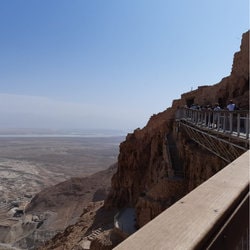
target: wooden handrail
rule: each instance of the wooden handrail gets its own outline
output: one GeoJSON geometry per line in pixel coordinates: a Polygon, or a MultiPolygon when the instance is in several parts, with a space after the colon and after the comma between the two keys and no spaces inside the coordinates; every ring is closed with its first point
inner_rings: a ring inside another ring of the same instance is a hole
{"type": "MultiPolygon", "coordinates": [[[[147,224],[116,247],[113,249],[118,250],[136,249],[137,250],[180,250],[207,249],[213,240],[213,236],[218,236],[218,234],[227,222],[231,215],[235,213],[239,206],[245,198],[249,190],[249,151],[248,151],[228,165],[223,169],[188,194],[147,224]]],[[[234,234],[226,237],[235,237],[234,232],[238,230],[237,225],[242,224],[237,222],[235,228],[230,231],[234,234]]],[[[248,210],[246,215],[249,221],[248,210]]]]}

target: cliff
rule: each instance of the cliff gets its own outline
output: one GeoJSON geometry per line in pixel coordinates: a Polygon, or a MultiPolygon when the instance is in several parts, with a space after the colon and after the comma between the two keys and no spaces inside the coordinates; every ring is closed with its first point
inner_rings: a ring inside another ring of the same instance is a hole
{"type": "Polygon", "coordinates": [[[63,233],[56,236],[41,249],[83,249],[86,242],[90,244],[90,249],[111,249],[127,236],[113,228],[114,214],[124,208],[134,208],[136,213],[136,223],[138,228],[144,225],[179,199],[227,165],[224,161],[200,147],[195,143],[180,129],[175,121],[175,115],[177,108],[194,103],[205,105],[219,103],[221,107],[225,107],[228,101],[232,98],[241,109],[249,109],[249,31],[243,34],[240,51],[235,53],[230,76],[224,78],[218,83],[211,86],[203,86],[193,91],[183,94],[180,99],[173,101],[172,107],[151,117],[144,129],[137,129],[132,133],[127,135],[126,140],[120,144],[120,153],[118,159],[117,170],[112,179],[112,186],[109,194],[104,204],[92,204],[93,208],[86,208],[78,223],[67,228],[63,233]],[[102,232],[90,240],[85,236],[92,237],[98,228],[102,228],[102,232]]]}
{"type": "Polygon", "coordinates": [[[115,207],[119,208],[128,207],[134,207],[136,210],[138,227],[141,227],[181,197],[199,185],[225,166],[227,164],[222,160],[201,148],[187,137],[184,131],[178,130],[175,121],[175,113],[178,107],[182,107],[194,103],[201,105],[212,105],[218,102],[221,107],[225,107],[230,99],[233,99],[237,106],[243,109],[249,109],[249,32],[243,33],[241,46],[239,52],[235,53],[231,72],[230,76],[224,78],[217,84],[210,86],[204,86],[200,87],[196,90],[183,94],[179,100],[174,100],[171,108],[151,117],[147,125],[142,129],[135,130],[132,134],[128,134],[125,141],[120,146],[120,152],[118,160],[118,168],[116,173],[112,179],[112,189],[105,203],[105,207],[115,207]]]}

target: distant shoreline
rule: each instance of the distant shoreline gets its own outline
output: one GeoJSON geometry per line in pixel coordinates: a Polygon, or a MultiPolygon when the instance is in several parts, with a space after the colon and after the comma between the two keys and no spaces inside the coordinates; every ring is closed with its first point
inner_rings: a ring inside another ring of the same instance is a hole
{"type": "Polygon", "coordinates": [[[90,135],[74,135],[52,134],[42,134],[44,135],[38,134],[0,134],[0,138],[105,138],[124,137],[127,135],[106,135],[102,134],[90,135]]]}
{"type": "Polygon", "coordinates": [[[101,130],[96,129],[90,130],[92,129],[82,129],[84,130],[76,129],[70,129],[66,130],[62,129],[0,129],[0,138],[6,138],[10,137],[11,138],[15,137],[20,138],[30,138],[30,137],[34,138],[38,137],[39,138],[54,138],[62,137],[65,138],[98,138],[119,137],[124,137],[126,136],[128,132],[119,130],[115,130],[109,129],[111,130],[99,129],[101,130]]]}

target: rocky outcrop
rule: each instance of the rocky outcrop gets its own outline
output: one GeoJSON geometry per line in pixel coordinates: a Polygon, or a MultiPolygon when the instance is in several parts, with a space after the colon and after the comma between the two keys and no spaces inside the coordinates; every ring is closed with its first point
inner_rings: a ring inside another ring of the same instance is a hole
{"type": "Polygon", "coordinates": [[[241,50],[235,53],[231,75],[221,80],[221,82],[211,86],[204,86],[200,87],[196,90],[183,94],[179,100],[174,100],[171,108],[151,117],[147,125],[142,129],[137,129],[132,133],[127,135],[126,139],[120,146],[120,153],[118,159],[118,169],[112,179],[112,189],[105,203],[105,207],[115,207],[119,208],[128,207],[132,207],[136,208],[137,214],[137,221],[138,227],[141,227],[172,204],[181,197],[199,185],[225,166],[227,164],[222,160],[201,148],[188,137],[184,131],[178,129],[175,120],[175,113],[177,108],[194,103],[201,105],[212,105],[218,102],[221,107],[225,107],[229,99],[233,99],[239,108],[245,109],[249,109],[249,64],[248,60],[249,52],[249,32],[246,32],[242,38],[241,50]],[[185,174],[185,178],[181,177],[185,174]]]}
{"type": "MultiPolygon", "coordinates": [[[[62,237],[65,239],[65,243],[67,246],[67,239],[66,235],[70,232],[71,228],[76,236],[79,229],[83,234],[88,231],[88,226],[92,224],[94,219],[90,219],[94,216],[93,210],[99,208],[103,205],[103,201],[106,197],[110,189],[110,180],[116,169],[116,164],[113,164],[107,169],[86,177],[75,177],[51,187],[46,188],[37,194],[35,196],[25,210],[25,216],[19,219],[14,219],[8,220],[0,225],[0,241],[22,249],[36,249],[44,243],[54,237],[57,233],[62,232],[68,226],[66,234],[62,233],[62,237]],[[80,218],[83,213],[85,216],[80,223],[80,228],[75,229],[75,224],[80,218]],[[86,209],[87,206],[91,207],[86,209]]],[[[62,243],[61,236],[59,233],[60,244],[62,243]]],[[[77,243],[79,236],[75,237],[77,243]]],[[[111,217],[111,221],[113,221],[113,213],[111,217]]],[[[49,246],[48,249],[54,249],[49,246]]],[[[104,224],[107,224],[105,220],[104,224]]]]}
{"type": "Polygon", "coordinates": [[[179,100],[174,100],[171,108],[151,117],[146,126],[142,129],[137,129],[132,133],[127,135],[126,140],[120,144],[120,153],[118,159],[118,165],[116,173],[112,176],[112,186],[109,194],[104,204],[92,204],[93,208],[87,209],[76,224],[68,227],[63,233],[57,235],[41,249],[84,249],[86,237],[98,228],[102,228],[102,232],[96,238],[92,240],[89,247],[93,250],[100,249],[111,249],[124,238],[117,228],[113,229],[113,217],[118,210],[127,207],[131,207],[135,208],[137,217],[136,226],[141,227],[186,194],[226,166],[225,162],[207,151],[201,148],[189,138],[185,132],[179,128],[175,120],[176,110],[180,107],[194,103],[201,105],[213,104],[219,102],[222,107],[225,107],[229,99],[233,99],[240,108],[245,109],[249,109],[249,76],[248,72],[249,64],[248,60],[249,50],[249,32],[243,34],[241,50],[235,54],[233,64],[231,75],[221,80],[221,82],[211,86],[204,86],[200,87],[196,90],[183,94],[179,100]]]}
{"type": "Polygon", "coordinates": [[[116,169],[116,164],[114,164],[107,169],[96,173],[86,177],[75,177],[51,187],[49,187],[36,194],[29,204],[26,209],[26,214],[35,214],[39,215],[47,211],[53,211],[54,215],[53,218],[47,219],[46,225],[42,225],[41,228],[46,227],[46,229],[59,230],[63,230],[67,226],[76,222],[77,218],[82,214],[82,210],[84,206],[87,206],[89,202],[94,202],[104,200],[107,196],[110,189],[110,180],[116,169]]]}

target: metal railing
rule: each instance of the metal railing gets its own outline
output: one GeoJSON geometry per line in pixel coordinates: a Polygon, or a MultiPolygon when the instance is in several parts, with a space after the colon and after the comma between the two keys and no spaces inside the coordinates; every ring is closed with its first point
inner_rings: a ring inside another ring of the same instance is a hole
{"type": "Polygon", "coordinates": [[[196,110],[187,108],[177,109],[176,116],[176,120],[184,120],[197,126],[220,132],[234,136],[244,139],[249,139],[249,111],[247,110],[228,111],[226,110],[217,111],[207,110],[196,110]]]}
{"type": "Polygon", "coordinates": [[[224,110],[219,111],[205,110],[197,110],[185,108],[177,109],[176,116],[176,120],[179,126],[183,127],[190,138],[197,143],[219,157],[225,161],[229,163],[238,157],[247,150],[249,149],[249,111],[234,111],[232,112],[224,110]]]}

